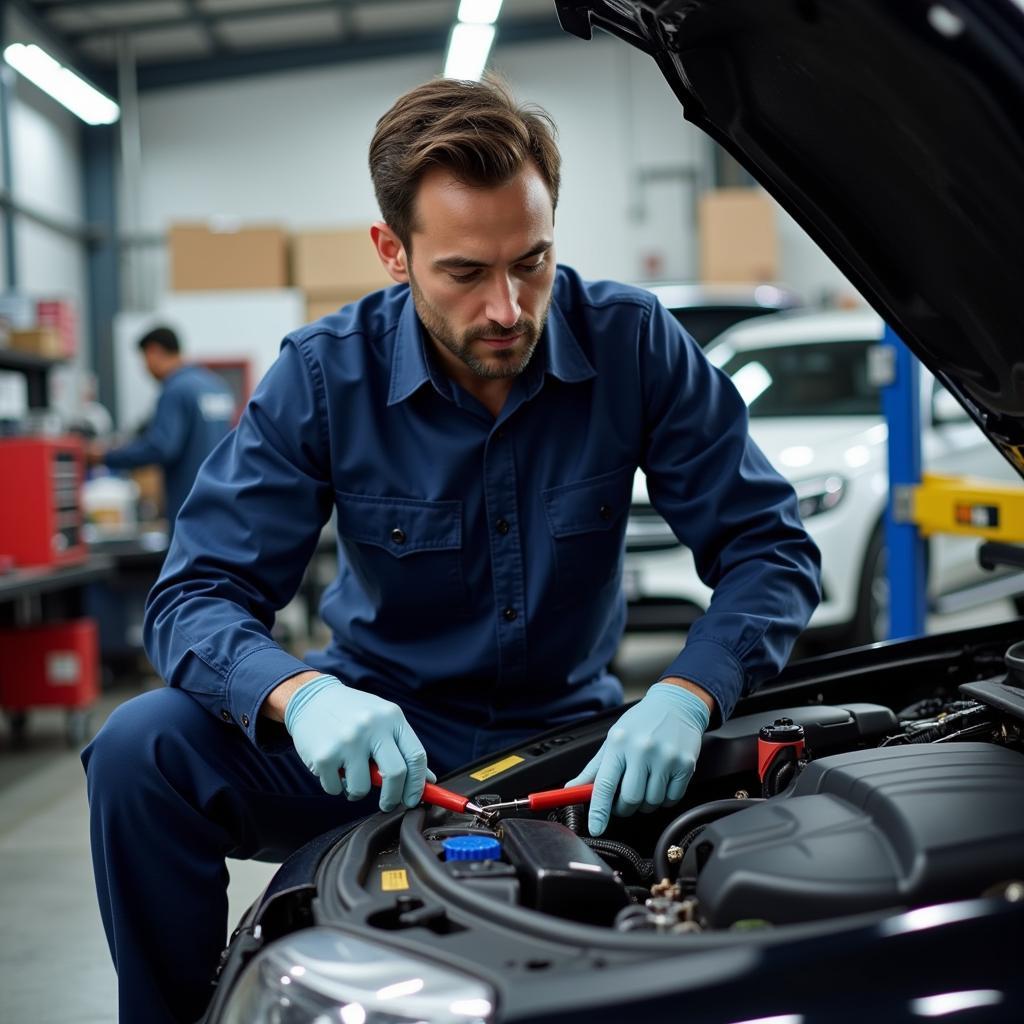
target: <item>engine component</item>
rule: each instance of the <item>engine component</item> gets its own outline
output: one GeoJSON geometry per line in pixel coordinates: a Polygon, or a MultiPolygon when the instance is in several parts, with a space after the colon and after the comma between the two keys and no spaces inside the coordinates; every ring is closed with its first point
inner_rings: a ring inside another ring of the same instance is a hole
{"type": "Polygon", "coordinates": [[[706,923],[725,928],[746,918],[788,923],[822,919],[843,914],[975,896],[997,882],[1018,876],[1024,857],[1024,754],[990,744],[966,742],[947,745],[908,745],[842,754],[812,762],[784,794],[708,825],[684,857],[681,875],[696,876],[696,894],[706,923]]]}
{"type": "Polygon", "coordinates": [[[655,873],[658,879],[674,879],[679,872],[678,860],[674,865],[669,858],[668,849],[677,843],[682,836],[683,840],[679,845],[685,850],[692,841],[692,834],[701,831],[706,823],[746,808],[751,804],[764,802],[758,798],[726,799],[714,801],[691,808],[672,821],[663,831],[656,844],[654,860],[655,873]]]}
{"type": "Polygon", "coordinates": [[[502,822],[500,833],[506,858],[516,867],[520,883],[522,903],[544,913],[583,922],[606,925],[611,924],[617,912],[632,901],[622,883],[608,865],[568,828],[556,822],[532,819],[508,819],[502,822]]]}
{"type": "Polygon", "coordinates": [[[442,845],[446,861],[465,861],[480,862],[490,860],[497,860],[501,857],[502,849],[501,843],[495,838],[484,835],[463,835],[444,839],[442,845]]]}
{"type": "MultiPolygon", "coordinates": [[[[959,689],[965,695],[992,707],[1015,719],[1024,720],[1024,689],[1014,684],[1018,681],[1013,675],[1006,680],[987,680],[964,684],[959,689]]],[[[1010,648],[1011,653],[1016,648],[1010,648]]]]}
{"type": "Polygon", "coordinates": [[[899,724],[892,710],[886,706],[864,703],[851,703],[841,706],[815,705],[784,708],[771,712],[733,717],[716,729],[705,732],[696,772],[698,778],[719,778],[723,776],[757,772],[758,764],[756,741],[762,727],[780,718],[786,718],[803,727],[807,748],[817,757],[873,745],[899,730],[899,724]]]}
{"type": "Polygon", "coordinates": [[[803,727],[782,716],[769,725],[762,726],[758,735],[758,772],[762,785],[762,797],[775,796],[790,784],[805,756],[805,733],[803,727]]]}
{"type": "Polygon", "coordinates": [[[620,841],[600,838],[592,838],[583,834],[587,829],[586,806],[582,804],[572,804],[553,811],[548,815],[548,821],[556,821],[564,825],[576,834],[583,836],[583,842],[591,849],[599,853],[605,860],[612,859],[612,867],[624,870],[635,882],[648,885],[653,881],[655,872],[653,861],[643,857],[632,847],[620,841]]]}
{"type": "Polygon", "coordinates": [[[677,934],[695,933],[703,930],[696,919],[698,906],[692,898],[677,900],[670,896],[653,896],[641,906],[632,906],[620,911],[615,920],[615,926],[617,930],[628,932],[635,931],[656,931],[677,934]]]}
{"type": "Polygon", "coordinates": [[[886,739],[880,746],[886,747],[904,744],[919,744],[945,742],[967,738],[979,738],[984,735],[990,735],[994,728],[994,717],[989,706],[972,701],[951,704],[935,718],[903,722],[903,731],[886,739]]]}

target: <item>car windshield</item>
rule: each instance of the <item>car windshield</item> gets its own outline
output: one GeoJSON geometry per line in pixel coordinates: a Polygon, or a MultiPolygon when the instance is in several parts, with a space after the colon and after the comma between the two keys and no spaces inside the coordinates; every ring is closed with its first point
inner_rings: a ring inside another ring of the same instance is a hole
{"type": "Polygon", "coordinates": [[[752,417],[882,415],[879,389],[870,383],[868,372],[868,352],[874,343],[863,340],[775,345],[737,351],[725,341],[709,352],[713,362],[728,374],[747,404],[752,417]]]}
{"type": "Polygon", "coordinates": [[[671,309],[672,314],[697,342],[702,348],[727,329],[742,321],[776,312],[775,308],[752,305],[708,305],[671,309]]]}

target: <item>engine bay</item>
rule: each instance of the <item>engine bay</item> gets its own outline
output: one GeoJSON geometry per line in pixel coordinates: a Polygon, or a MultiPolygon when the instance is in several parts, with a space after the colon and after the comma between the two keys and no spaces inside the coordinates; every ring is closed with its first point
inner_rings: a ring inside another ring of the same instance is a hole
{"type": "MultiPolygon", "coordinates": [[[[483,808],[515,801],[498,819],[424,806],[374,815],[326,833],[291,856],[239,923],[225,952],[207,1019],[214,1022],[238,991],[245,1021],[249,996],[274,989],[290,956],[324,972],[342,971],[360,942],[366,956],[419,978],[427,963],[486,981],[502,1006],[502,1020],[549,1020],[582,1007],[597,1020],[627,992],[640,993],[649,1019],[677,1020],[682,989],[692,1006],[712,1015],[724,995],[751,1002],[735,1018],[791,1012],[794,991],[832,1007],[835,979],[854,973],[874,975],[899,961],[910,993],[940,992],[950,986],[1015,989],[1017,962],[1005,954],[1019,944],[1024,892],[1024,648],[1020,622],[866,648],[792,665],[777,683],[743,699],[732,719],[705,733],[694,777],[679,805],[612,819],[605,835],[589,836],[585,804],[531,812],[520,798],[564,785],[594,755],[620,709],[557,729],[453,772],[442,784],[483,808]]],[[[271,1002],[284,1015],[293,993],[281,991],[271,1002]]]]}
{"type": "MultiPolygon", "coordinates": [[[[583,804],[545,814],[515,812],[492,825],[451,815],[427,819],[421,833],[439,867],[464,890],[484,894],[489,901],[615,931],[681,934],[762,929],[1020,890],[1024,871],[1024,684],[1019,670],[1024,643],[1007,652],[1007,675],[962,684],[943,695],[924,698],[896,710],[879,703],[810,704],[738,716],[706,734],[697,778],[691,788],[710,799],[683,802],[666,824],[664,812],[616,820],[608,836],[590,837],[583,804]]],[[[474,796],[485,807],[517,793],[495,791],[474,796]]]]}

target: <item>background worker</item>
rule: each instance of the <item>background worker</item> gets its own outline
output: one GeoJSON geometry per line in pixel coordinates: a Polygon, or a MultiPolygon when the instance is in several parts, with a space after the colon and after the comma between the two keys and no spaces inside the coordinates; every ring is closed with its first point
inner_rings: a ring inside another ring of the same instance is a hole
{"type": "Polygon", "coordinates": [[[177,515],[196,478],[200,465],[231,428],[235,402],[226,384],[209,369],[184,362],[177,334],[168,327],[157,327],[144,335],[138,342],[147,370],[161,384],[161,393],[153,417],[142,435],[124,446],[108,449],[96,444],[90,448],[90,460],[118,470],[156,464],[162,468],[165,484],[165,504],[169,530],[173,531],[177,515]]]}
{"type": "Polygon", "coordinates": [[[146,608],[146,649],[169,685],[121,705],[86,751],[99,903],[118,972],[123,1021],[192,1021],[203,1009],[226,932],[226,857],[283,857],[303,842],[355,816],[417,804],[431,765],[439,774],[546,729],[621,703],[623,687],[607,670],[625,625],[621,559],[634,473],[642,465],[653,503],[690,548],[715,597],[680,652],[640,702],[623,715],[581,777],[595,781],[589,829],[602,833],[610,817],[679,801],[692,773],[705,727],[728,716],[741,694],[779,671],[818,599],[818,552],[799,522],[795,494],[747,436],[746,406],[730,382],[648,292],[609,282],[589,283],[556,262],[553,234],[560,161],[550,121],[494,84],[436,80],[403,95],[376,125],[369,164],[383,218],[370,231],[381,261],[396,283],[288,336],[232,436],[208,458],[184,507],[163,570],[146,608]],[[339,534],[339,573],[320,605],[333,639],[327,649],[295,658],[269,635],[275,613],[291,599],[332,510],[339,534]],[[381,767],[382,791],[370,794],[369,759],[381,767]]]}

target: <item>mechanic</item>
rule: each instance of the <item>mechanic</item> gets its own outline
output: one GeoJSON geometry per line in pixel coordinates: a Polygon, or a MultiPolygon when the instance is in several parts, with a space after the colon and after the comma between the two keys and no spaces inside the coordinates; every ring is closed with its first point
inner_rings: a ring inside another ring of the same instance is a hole
{"type": "Polygon", "coordinates": [[[622,703],[622,686],[607,670],[626,620],[621,581],[624,534],[635,469],[645,469],[652,501],[694,553],[701,576],[716,589],[709,611],[691,628],[686,647],[615,727],[578,780],[596,780],[589,825],[599,835],[610,818],[680,800],[708,725],[727,717],[741,694],[779,671],[818,599],[819,554],[800,524],[794,492],[749,439],[745,403],[650,293],[611,282],[589,283],[555,261],[553,227],[561,164],[550,119],[539,109],[518,106],[501,83],[436,80],[408,92],[379,120],[370,148],[370,169],[382,215],[369,232],[383,264],[396,283],[288,336],[234,432],[207,460],[183,509],[164,568],[146,606],[146,650],[168,684],[118,707],[86,752],[98,897],[119,977],[122,1021],[192,1020],[202,1012],[226,931],[226,857],[278,859],[318,834],[373,811],[415,806],[429,778],[550,728],[622,703]],[[333,639],[326,650],[294,658],[270,638],[275,613],[292,598],[332,510],[337,514],[339,572],[320,605],[333,639]],[[370,794],[369,759],[384,775],[380,794],[370,794]]]}
{"type": "Polygon", "coordinates": [[[231,392],[218,376],[206,368],[184,363],[177,334],[169,327],[156,327],[142,336],[138,342],[148,373],[161,384],[161,392],[154,415],[142,436],[121,447],[106,449],[98,442],[89,447],[89,461],[93,464],[101,463],[112,469],[128,469],[157,463],[162,469],[165,485],[165,504],[169,530],[173,531],[177,515],[195,480],[202,462],[231,428],[235,403],[231,392]]]}

